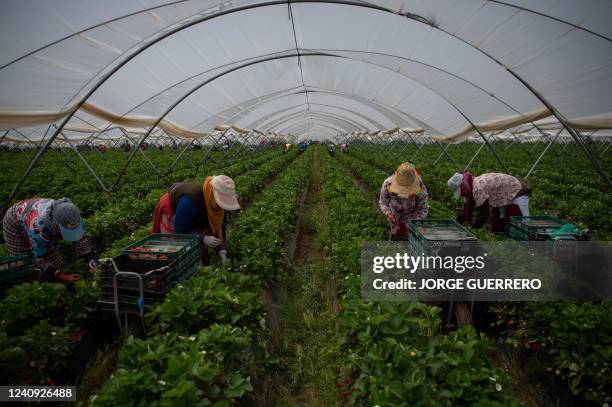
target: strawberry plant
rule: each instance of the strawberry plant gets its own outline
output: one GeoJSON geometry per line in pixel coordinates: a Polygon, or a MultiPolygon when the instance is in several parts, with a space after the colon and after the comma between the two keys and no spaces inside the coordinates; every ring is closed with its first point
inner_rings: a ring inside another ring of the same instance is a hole
{"type": "Polygon", "coordinates": [[[226,325],[213,325],[190,336],[182,336],[175,333],[168,333],[143,340],[130,337],[119,355],[117,370],[98,395],[89,400],[91,405],[119,405],[123,406],[144,405],[160,406],[169,405],[203,406],[218,405],[229,405],[253,390],[251,375],[256,369],[251,350],[251,332],[244,328],[236,328],[226,325]]]}
{"type": "MultiPolygon", "coordinates": [[[[516,405],[510,395],[508,377],[503,371],[491,367],[486,357],[490,349],[488,340],[469,328],[446,335],[439,334],[440,327],[439,308],[416,302],[396,303],[364,302],[361,297],[361,283],[359,278],[361,242],[384,239],[386,226],[372,204],[371,198],[360,192],[331,159],[323,155],[323,178],[322,193],[330,209],[330,245],[328,249],[341,284],[342,295],[339,310],[339,325],[337,339],[345,355],[344,368],[338,381],[341,400],[352,405],[432,405],[516,405]]],[[[350,170],[363,174],[378,185],[382,184],[381,174],[355,163],[350,170]]],[[[349,158],[343,156],[340,161],[349,163],[349,158]]]]}
{"type": "Polygon", "coordinates": [[[257,277],[238,273],[231,273],[224,270],[211,267],[200,268],[197,275],[179,285],[170,292],[163,302],[157,305],[146,315],[151,334],[167,332],[180,332],[186,334],[195,332],[214,323],[227,324],[235,326],[248,326],[253,329],[257,327],[262,319],[263,307],[260,294],[261,281],[257,277]]]}

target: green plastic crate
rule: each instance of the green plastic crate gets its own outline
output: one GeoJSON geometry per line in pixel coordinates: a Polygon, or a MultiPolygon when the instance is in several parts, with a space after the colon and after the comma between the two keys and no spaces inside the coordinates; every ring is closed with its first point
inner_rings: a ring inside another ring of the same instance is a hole
{"type": "Polygon", "coordinates": [[[193,234],[152,234],[124,248],[121,253],[133,259],[158,261],[157,260],[165,261],[172,260],[181,257],[192,251],[197,251],[200,236],[193,234]]]}
{"type": "Polygon", "coordinates": [[[166,265],[170,261],[177,260],[175,267],[177,271],[181,271],[190,266],[199,258],[199,244],[200,236],[193,234],[152,234],[124,248],[121,253],[130,259],[146,263],[147,266],[151,265],[162,266],[166,265]]]}
{"type": "Polygon", "coordinates": [[[510,225],[529,233],[545,233],[553,229],[559,228],[566,224],[566,222],[552,216],[546,215],[540,215],[536,216],[512,216],[510,219],[510,225]]]}
{"type": "Polygon", "coordinates": [[[555,235],[555,240],[560,239],[588,240],[588,235],[582,231],[576,232],[562,232],[558,231],[567,223],[557,218],[546,215],[540,215],[538,216],[514,216],[510,218],[509,232],[509,236],[514,239],[520,241],[541,241],[552,240],[551,234],[555,235]]]}
{"type": "Polygon", "coordinates": [[[412,253],[422,253],[426,254],[442,247],[454,247],[458,248],[470,246],[477,238],[466,228],[454,220],[450,219],[427,219],[423,220],[411,220],[409,224],[409,230],[408,247],[412,253]]]}

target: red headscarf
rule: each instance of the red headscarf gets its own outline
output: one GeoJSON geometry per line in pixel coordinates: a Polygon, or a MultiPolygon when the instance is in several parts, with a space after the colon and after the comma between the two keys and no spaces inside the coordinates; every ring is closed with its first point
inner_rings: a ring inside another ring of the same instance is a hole
{"type": "Polygon", "coordinates": [[[464,172],[462,182],[460,188],[461,192],[461,196],[468,197],[472,195],[473,187],[473,183],[474,175],[469,172],[464,172]]]}
{"type": "Polygon", "coordinates": [[[474,201],[473,194],[473,182],[474,176],[469,172],[464,172],[462,182],[460,188],[461,194],[464,198],[464,203],[462,213],[466,220],[470,223],[472,222],[474,201]]]}

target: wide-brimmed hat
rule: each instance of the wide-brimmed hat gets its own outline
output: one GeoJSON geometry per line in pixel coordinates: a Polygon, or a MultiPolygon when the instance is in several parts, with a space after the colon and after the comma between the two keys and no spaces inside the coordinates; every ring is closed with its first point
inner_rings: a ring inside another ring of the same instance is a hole
{"type": "Polygon", "coordinates": [[[459,173],[455,173],[448,181],[447,183],[449,188],[453,194],[456,199],[459,199],[461,195],[461,186],[463,179],[463,174],[459,173]]]}
{"type": "Polygon", "coordinates": [[[54,222],[59,226],[62,238],[67,241],[74,242],[80,241],[84,235],[84,223],[79,208],[75,205],[67,198],[62,198],[54,202],[52,206],[52,214],[54,222]]]}
{"type": "Polygon", "coordinates": [[[416,168],[412,163],[401,163],[393,176],[393,179],[389,187],[389,191],[396,194],[401,197],[409,197],[415,194],[422,192],[421,183],[421,178],[416,168]]]}
{"type": "Polygon", "coordinates": [[[225,175],[217,175],[212,178],[211,184],[213,188],[213,194],[216,202],[223,210],[236,210],[240,209],[239,203],[238,203],[234,181],[229,177],[225,175]]]}

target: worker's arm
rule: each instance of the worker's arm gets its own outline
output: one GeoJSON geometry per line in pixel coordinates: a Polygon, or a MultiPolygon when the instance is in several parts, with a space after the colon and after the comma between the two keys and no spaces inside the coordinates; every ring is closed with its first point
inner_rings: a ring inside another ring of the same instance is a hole
{"type": "Polygon", "coordinates": [[[225,250],[226,252],[227,248],[227,235],[226,233],[227,229],[227,225],[228,213],[229,212],[225,211],[224,216],[224,218],[222,226],[222,243],[218,246],[218,250],[220,251],[225,250]]]}
{"type": "Polygon", "coordinates": [[[197,215],[197,211],[192,201],[186,195],[182,195],[179,200],[176,210],[174,220],[174,228],[176,233],[181,234],[187,234],[192,228],[193,222],[197,215]]]}
{"type": "Polygon", "coordinates": [[[478,216],[476,220],[473,225],[475,228],[479,228],[483,226],[486,222],[488,218],[490,210],[488,201],[485,201],[481,206],[477,207],[478,211],[478,216]]]}
{"type": "Polygon", "coordinates": [[[34,258],[34,264],[42,270],[46,274],[58,281],[66,283],[73,283],[81,279],[78,274],[70,275],[65,275],[63,271],[63,263],[57,244],[51,242],[50,240],[46,239],[42,232],[37,231],[33,229],[29,229],[27,233],[34,258]]]}
{"type": "Polygon", "coordinates": [[[382,186],[380,191],[378,205],[380,210],[384,215],[388,217],[393,214],[393,213],[389,205],[390,199],[390,195],[388,191],[388,183],[385,181],[382,186]]]}

